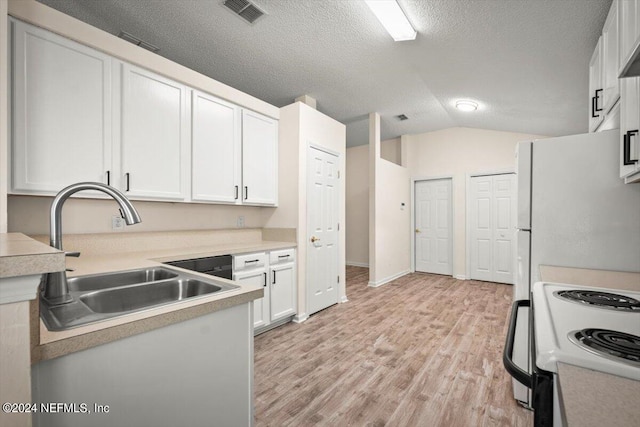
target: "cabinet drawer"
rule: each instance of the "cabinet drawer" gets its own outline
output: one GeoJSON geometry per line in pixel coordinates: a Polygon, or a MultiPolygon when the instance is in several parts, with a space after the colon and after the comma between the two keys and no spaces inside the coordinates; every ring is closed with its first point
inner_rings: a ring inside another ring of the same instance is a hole
{"type": "Polygon", "coordinates": [[[279,263],[294,262],[295,260],[295,249],[282,249],[284,250],[271,251],[269,255],[269,261],[270,265],[274,265],[279,263]]]}
{"type": "Polygon", "coordinates": [[[259,253],[255,253],[240,255],[233,255],[233,269],[234,273],[239,271],[251,269],[256,268],[263,268],[266,264],[267,257],[265,252],[261,252],[259,253]]]}

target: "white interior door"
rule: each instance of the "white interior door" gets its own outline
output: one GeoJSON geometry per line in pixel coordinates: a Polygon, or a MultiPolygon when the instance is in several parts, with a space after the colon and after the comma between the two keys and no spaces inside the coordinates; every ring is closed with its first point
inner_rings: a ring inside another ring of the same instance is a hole
{"type": "Polygon", "coordinates": [[[515,174],[502,174],[498,175],[479,176],[470,178],[470,205],[468,210],[470,217],[470,278],[473,279],[513,284],[515,277],[514,267],[515,259],[516,183],[515,174]]]}
{"type": "Polygon", "coordinates": [[[439,179],[435,180],[419,181],[415,183],[415,263],[416,271],[448,275],[452,275],[453,270],[452,263],[452,179],[439,179]]]}
{"type": "Polygon", "coordinates": [[[308,151],[307,174],[307,226],[308,230],[307,243],[307,289],[308,313],[312,314],[338,302],[338,208],[339,193],[338,178],[338,156],[310,147],[308,151]]]}

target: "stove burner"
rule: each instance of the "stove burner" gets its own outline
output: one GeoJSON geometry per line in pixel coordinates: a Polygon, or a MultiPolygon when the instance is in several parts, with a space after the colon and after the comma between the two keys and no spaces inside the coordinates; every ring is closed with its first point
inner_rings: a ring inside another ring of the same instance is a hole
{"type": "Polygon", "coordinates": [[[625,311],[635,311],[640,312],[640,301],[633,298],[622,295],[599,291],[589,290],[564,290],[555,292],[556,295],[567,300],[596,307],[625,311]]]}
{"type": "Polygon", "coordinates": [[[640,366],[640,337],[632,334],[604,329],[589,328],[578,331],[574,331],[569,334],[570,340],[580,347],[599,355],[618,361],[631,364],[636,366],[640,366]]]}

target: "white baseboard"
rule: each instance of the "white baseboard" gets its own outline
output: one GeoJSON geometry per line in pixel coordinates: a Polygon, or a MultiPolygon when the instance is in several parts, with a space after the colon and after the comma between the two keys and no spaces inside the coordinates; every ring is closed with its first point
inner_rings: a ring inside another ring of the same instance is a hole
{"type": "Polygon", "coordinates": [[[410,273],[410,270],[406,270],[404,271],[396,274],[380,280],[374,282],[369,280],[368,285],[370,287],[378,287],[410,273]]]}
{"type": "Polygon", "coordinates": [[[467,275],[455,275],[454,278],[460,280],[467,280],[469,279],[465,276],[467,275]]]}
{"type": "Polygon", "coordinates": [[[369,263],[354,262],[350,261],[346,261],[346,265],[348,266],[363,267],[369,268],[369,263]]]}
{"type": "Polygon", "coordinates": [[[340,300],[340,303],[344,303],[348,302],[348,300],[346,296],[347,295],[343,296],[342,296],[340,300]]]}
{"type": "Polygon", "coordinates": [[[309,316],[303,313],[295,316],[294,317],[292,321],[295,323],[302,323],[308,319],[309,317],[309,316]]]}

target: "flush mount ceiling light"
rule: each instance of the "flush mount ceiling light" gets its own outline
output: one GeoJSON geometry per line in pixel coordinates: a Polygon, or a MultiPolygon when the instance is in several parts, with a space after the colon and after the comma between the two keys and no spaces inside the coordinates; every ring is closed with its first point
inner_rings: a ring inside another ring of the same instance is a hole
{"type": "Polygon", "coordinates": [[[476,102],[468,100],[457,100],[455,104],[456,108],[462,111],[469,112],[477,110],[478,106],[476,102]]]}
{"type": "Polygon", "coordinates": [[[415,40],[417,33],[413,28],[402,10],[396,0],[365,0],[365,2],[395,41],[415,40]]]}

